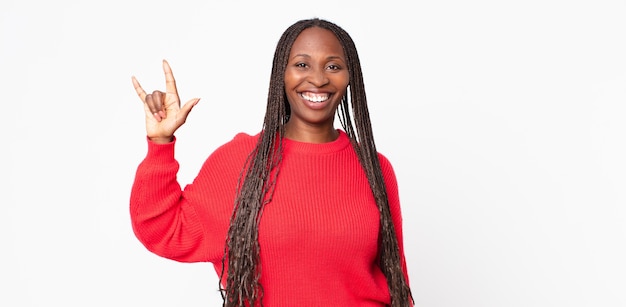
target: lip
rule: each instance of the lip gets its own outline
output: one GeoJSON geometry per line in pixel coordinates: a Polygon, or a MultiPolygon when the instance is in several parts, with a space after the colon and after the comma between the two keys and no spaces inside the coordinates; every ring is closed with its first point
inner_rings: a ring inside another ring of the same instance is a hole
{"type": "Polygon", "coordinates": [[[326,108],[331,102],[334,95],[335,94],[325,92],[328,96],[329,97],[325,100],[321,102],[315,102],[308,100],[303,97],[303,93],[311,93],[320,94],[320,92],[310,91],[305,91],[301,92],[298,92],[298,95],[303,103],[309,108],[314,110],[318,110],[326,108]]]}

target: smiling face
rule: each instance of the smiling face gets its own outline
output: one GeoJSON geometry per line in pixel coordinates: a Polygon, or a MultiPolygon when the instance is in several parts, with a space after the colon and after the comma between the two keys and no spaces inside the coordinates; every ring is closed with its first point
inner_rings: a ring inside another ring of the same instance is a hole
{"type": "Polygon", "coordinates": [[[287,137],[292,139],[303,140],[311,139],[306,135],[326,136],[326,142],[334,139],[337,135],[333,125],[336,111],[341,99],[345,95],[349,81],[349,73],[343,47],[337,38],[331,31],[317,27],[311,27],[302,31],[296,39],[291,49],[284,77],[285,89],[291,112],[289,120],[285,127],[287,137]]]}

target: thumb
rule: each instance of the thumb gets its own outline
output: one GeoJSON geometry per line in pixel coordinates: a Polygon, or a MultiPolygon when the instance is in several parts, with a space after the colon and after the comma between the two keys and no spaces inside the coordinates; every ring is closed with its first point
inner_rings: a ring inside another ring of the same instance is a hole
{"type": "Polygon", "coordinates": [[[199,102],[200,98],[195,98],[188,101],[184,104],[180,110],[180,111],[182,114],[182,118],[187,118],[188,115],[195,105],[199,102]]]}

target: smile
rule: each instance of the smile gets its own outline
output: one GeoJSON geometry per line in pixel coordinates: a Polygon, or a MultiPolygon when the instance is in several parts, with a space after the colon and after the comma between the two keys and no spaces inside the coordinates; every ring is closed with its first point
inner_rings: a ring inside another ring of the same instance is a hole
{"type": "Polygon", "coordinates": [[[310,102],[319,103],[323,102],[329,99],[330,95],[331,94],[325,93],[316,93],[308,92],[304,92],[299,95],[304,99],[310,101],[310,102]]]}

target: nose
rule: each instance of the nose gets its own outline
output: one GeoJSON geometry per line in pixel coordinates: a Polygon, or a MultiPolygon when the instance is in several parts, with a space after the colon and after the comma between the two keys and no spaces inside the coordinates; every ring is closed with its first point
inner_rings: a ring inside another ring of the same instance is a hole
{"type": "Polygon", "coordinates": [[[309,71],[308,82],[317,87],[322,87],[327,84],[329,83],[329,79],[324,69],[319,68],[317,69],[313,69],[309,71]]]}

